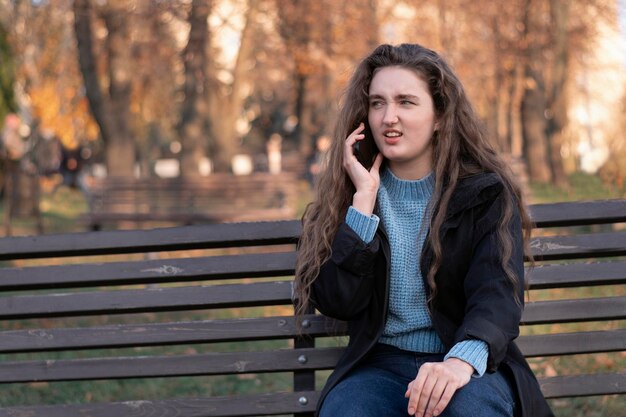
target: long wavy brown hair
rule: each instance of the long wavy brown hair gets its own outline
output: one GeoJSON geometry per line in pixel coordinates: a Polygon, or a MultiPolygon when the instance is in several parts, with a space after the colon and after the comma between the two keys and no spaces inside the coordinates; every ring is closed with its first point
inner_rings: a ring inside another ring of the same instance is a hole
{"type": "Polygon", "coordinates": [[[355,188],[342,166],[344,141],[360,122],[367,120],[369,104],[368,96],[369,86],[374,75],[381,67],[400,66],[414,71],[428,84],[438,122],[438,129],[433,138],[433,169],[435,177],[435,186],[430,204],[429,231],[427,238],[434,255],[426,278],[431,290],[431,301],[436,293],[435,275],[441,264],[443,251],[440,230],[446,215],[449,202],[460,179],[482,172],[492,172],[498,174],[504,185],[504,207],[497,231],[503,269],[513,285],[524,277],[517,277],[510,265],[513,247],[509,226],[515,211],[519,212],[522,221],[525,251],[528,255],[528,243],[532,225],[524,203],[521,189],[514,180],[508,167],[489,143],[483,128],[468,99],[460,81],[445,60],[435,52],[416,44],[403,44],[398,46],[380,45],[358,65],[346,89],[324,169],[317,180],[314,200],[308,205],[302,218],[303,229],[299,244],[294,295],[297,316],[301,317],[309,308],[310,288],[319,273],[321,265],[331,256],[331,243],[351,203],[355,188]]]}

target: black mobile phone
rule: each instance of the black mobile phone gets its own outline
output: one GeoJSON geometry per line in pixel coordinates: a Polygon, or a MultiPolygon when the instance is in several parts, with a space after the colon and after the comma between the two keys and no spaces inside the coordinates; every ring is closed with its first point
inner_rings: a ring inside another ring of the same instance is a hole
{"type": "Polygon", "coordinates": [[[353,152],[357,159],[365,168],[369,170],[373,164],[375,158],[379,151],[375,143],[372,135],[371,130],[367,122],[365,122],[365,127],[363,131],[365,138],[356,142],[353,146],[353,152]]]}

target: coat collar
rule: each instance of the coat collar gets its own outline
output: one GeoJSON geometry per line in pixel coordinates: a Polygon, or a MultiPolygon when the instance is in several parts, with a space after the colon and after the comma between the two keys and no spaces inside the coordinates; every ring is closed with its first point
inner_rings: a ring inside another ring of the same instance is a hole
{"type": "Polygon", "coordinates": [[[496,173],[489,172],[480,173],[460,179],[451,198],[448,208],[447,218],[460,212],[480,204],[487,200],[492,199],[494,195],[499,194],[504,186],[501,179],[496,173]]]}

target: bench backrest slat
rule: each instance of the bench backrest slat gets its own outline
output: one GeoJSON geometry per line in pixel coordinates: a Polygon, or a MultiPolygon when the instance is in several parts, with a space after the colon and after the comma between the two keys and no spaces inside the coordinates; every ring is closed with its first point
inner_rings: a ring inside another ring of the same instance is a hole
{"type": "MultiPolygon", "coordinates": [[[[0,332],[0,353],[18,353],[44,351],[87,349],[183,344],[267,340],[294,338],[300,334],[296,328],[294,316],[278,316],[274,317],[266,317],[178,322],[125,324],[79,328],[66,328],[10,330],[0,332]]],[[[319,315],[306,315],[308,326],[302,329],[302,334],[312,337],[324,336],[329,333],[345,334],[346,328],[345,324],[319,315]]]]}
{"type": "Polygon", "coordinates": [[[0,290],[9,291],[110,286],[175,282],[219,280],[238,278],[250,278],[294,275],[296,255],[294,251],[286,252],[214,256],[119,262],[78,264],[74,265],[58,265],[35,267],[29,267],[26,276],[24,268],[4,268],[0,280],[0,290]]]}
{"type": "MultiPolygon", "coordinates": [[[[89,379],[113,379],[137,377],[167,376],[215,375],[256,372],[279,372],[311,369],[318,370],[330,369],[335,365],[343,349],[339,348],[284,350],[253,352],[226,352],[194,355],[106,358],[48,361],[28,361],[0,363],[0,383],[44,381],[63,381],[89,379]]],[[[526,357],[561,355],[626,350],[626,329],[621,330],[523,336],[516,342],[526,357]]]]}
{"type": "Polygon", "coordinates": [[[543,265],[538,265],[531,269],[527,274],[527,278],[531,289],[568,288],[575,287],[626,284],[626,261],[609,261],[607,262],[592,262],[565,264],[543,265]]]}
{"type": "MultiPolygon", "coordinates": [[[[181,250],[203,248],[234,247],[269,244],[294,243],[302,230],[299,220],[292,221],[262,222],[239,224],[222,224],[204,225],[136,231],[94,232],[8,238],[0,239],[0,260],[9,259],[39,258],[120,253],[138,253],[150,251],[181,250]]],[[[616,200],[585,202],[544,204],[531,206],[534,221],[539,225],[555,223],[559,219],[568,225],[586,225],[591,223],[616,222],[626,222],[626,199],[616,200]]],[[[562,244],[572,247],[571,242],[562,244]]],[[[557,240],[554,245],[562,245],[557,240]]]]}
{"type": "Polygon", "coordinates": [[[279,221],[275,222],[261,222],[186,226],[146,230],[89,232],[6,238],[0,239],[0,260],[99,255],[122,254],[202,249],[289,244],[295,243],[301,230],[300,222],[295,221],[279,221]]]}
{"type": "MultiPolygon", "coordinates": [[[[192,226],[141,231],[91,232],[54,236],[20,237],[0,239],[0,260],[71,256],[119,254],[166,251],[286,244],[295,243],[300,226],[293,222],[280,222],[284,224],[272,226],[270,222],[266,223],[250,224],[250,230],[242,235],[240,229],[247,223],[231,224],[232,228],[224,228],[227,224],[218,225],[192,226]]],[[[597,257],[626,255],[626,232],[608,232],[569,236],[538,237],[531,240],[530,247],[537,260],[569,259],[593,256],[597,257]]]]}
{"type": "Polygon", "coordinates": [[[626,372],[616,372],[608,374],[592,374],[580,375],[558,376],[539,379],[541,388],[546,398],[555,398],[618,394],[626,392],[626,372]]]}
{"type": "Polygon", "coordinates": [[[517,345],[526,357],[558,356],[563,355],[618,351],[626,350],[626,329],[618,329],[616,330],[562,333],[558,334],[528,335],[519,337],[516,341],[517,345]]]}
{"type": "Polygon", "coordinates": [[[47,295],[0,297],[0,319],[20,319],[41,317],[67,317],[85,315],[110,314],[120,314],[146,312],[171,311],[276,305],[291,304],[291,281],[275,281],[243,285],[233,284],[206,286],[196,286],[176,288],[152,288],[137,290],[121,290],[102,292],[83,292],[47,295]]]}
{"type": "MultiPolygon", "coordinates": [[[[0,332],[0,353],[18,353],[42,351],[153,346],[184,344],[286,339],[298,336],[293,316],[280,316],[243,319],[145,324],[131,324],[84,328],[17,330],[0,332]]],[[[626,349],[626,329],[610,331],[522,336],[518,340],[521,349],[527,356],[540,356],[570,353],[587,353],[602,349],[608,351],[626,349]]],[[[310,316],[306,318],[310,326],[302,330],[302,334],[312,337],[317,337],[332,334],[339,336],[346,334],[347,329],[344,323],[319,316],[310,316]]]]}
{"type": "Polygon", "coordinates": [[[530,243],[532,253],[536,260],[556,260],[575,259],[593,257],[598,257],[619,256],[626,255],[626,232],[608,232],[604,233],[583,234],[568,236],[549,236],[533,238],[530,243]]]}
{"type": "MultiPolygon", "coordinates": [[[[279,254],[245,255],[188,259],[159,260],[127,263],[91,264],[29,268],[26,277],[22,268],[6,268],[0,281],[0,289],[11,290],[30,287],[31,289],[107,285],[125,285],[135,283],[181,281],[200,278],[207,279],[224,279],[228,278],[281,275],[292,275],[295,264],[295,254],[291,252],[279,254]]],[[[598,257],[622,255],[626,254],[626,233],[618,232],[590,235],[547,237],[537,238],[531,242],[536,260],[578,258],[588,256],[598,257]]],[[[620,276],[623,262],[604,266],[602,270],[612,277],[620,276]]],[[[569,265],[568,267],[579,276],[589,271],[600,272],[595,266],[569,265]]],[[[533,273],[540,276],[544,271],[538,267],[533,273]]],[[[546,268],[559,268],[554,265],[546,268]]]]}
{"type": "MultiPolygon", "coordinates": [[[[59,265],[23,268],[3,268],[0,280],[0,291],[23,291],[28,290],[73,288],[197,281],[222,280],[227,279],[290,276],[294,273],[296,258],[295,252],[275,252],[277,253],[247,254],[123,262],[114,262],[94,264],[59,265]]],[[[626,261],[607,261],[566,264],[538,265],[527,271],[526,279],[531,289],[539,289],[622,284],[626,284],[626,261]]]]}
{"type": "Polygon", "coordinates": [[[615,223],[626,221],[626,200],[617,200],[610,200],[582,201],[544,204],[537,204],[530,207],[531,217],[537,227],[555,227],[615,223]]]}
{"type": "Polygon", "coordinates": [[[626,296],[620,296],[618,297],[600,297],[585,299],[546,301],[527,303],[526,307],[522,316],[522,324],[533,324],[558,323],[571,322],[613,320],[623,319],[626,318],[626,296]]]}
{"type": "Polygon", "coordinates": [[[0,363],[0,383],[16,382],[89,380],[94,379],[112,379],[143,378],[169,376],[200,376],[238,374],[268,372],[290,372],[304,370],[321,370],[333,368],[344,348],[334,347],[335,348],[291,349],[268,350],[257,352],[225,352],[189,355],[147,356],[43,361],[25,361],[0,363]],[[298,361],[304,355],[306,360],[298,361]]]}

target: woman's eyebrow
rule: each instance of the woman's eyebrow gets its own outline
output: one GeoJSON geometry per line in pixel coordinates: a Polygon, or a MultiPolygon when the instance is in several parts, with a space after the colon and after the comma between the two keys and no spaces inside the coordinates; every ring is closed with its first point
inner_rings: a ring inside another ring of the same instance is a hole
{"type": "Polygon", "coordinates": [[[409,94],[400,94],[395,97],[399,100],[410,100],[419,101],[419,97],[415,95],[409,94]]]}
{"type": "MultiPolygon", "coordinates": [[[[395,96],[396,101],[397,100],[409,100],[420,101],[419,97],[415,95],[411,94],[399,94],[395,96]]],[[[369,100],[376,99],[384,99],[383,95],[377,94],[369,94],[368,97],[369,100]]]]}

